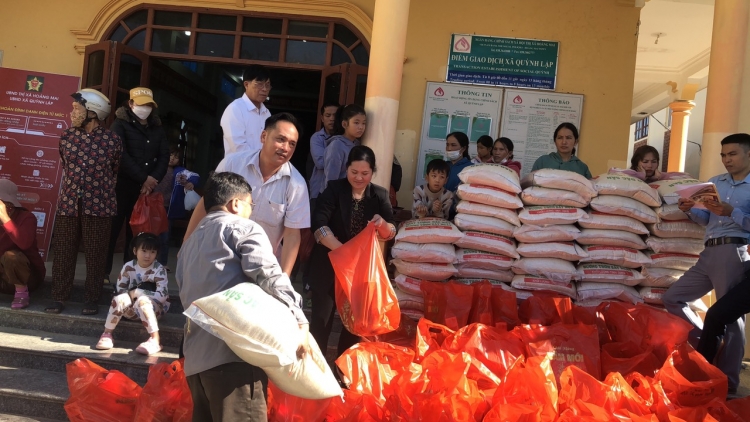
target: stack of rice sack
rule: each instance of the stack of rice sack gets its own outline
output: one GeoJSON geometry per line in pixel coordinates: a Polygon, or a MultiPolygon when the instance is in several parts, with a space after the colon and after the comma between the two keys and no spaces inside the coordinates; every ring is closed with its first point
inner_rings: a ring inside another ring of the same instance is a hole
{"type": "Polygon", "coordinates": [[[552,291],[576,298],[576,267],[573,263],[589,256],[575,241],[582,233],[574,224],[586,215],[584,209],[597,193],[589,180],[575,172],[553,169],[543,169],[532,172],[523,179],[522,184],[523,189],[521,196],[524,206],[519,216],[523,226],[515,230],[514,237],[519,243],[517,251],[521,258],[514,263],[512,270],[516,274],[511,285],[516,289],[552,291]]]}
{"type": "Polygon", "coordinates": [[[424,316],[424,300],[420,287],[422,282],[442,282],[456,275],[457,271],[453,264],[455,257],[455,249],[453,244],[464,236],[450,221],[438,218],[425,218],[408,221],[399,229],[391,253],[394,258],[392,262],[397,269],[396,282],[396,292],[402,312],[408,316],[418,320],[424,316]]]}
{"type": "Polygon", "coordinates": [[[615,299],[633,303],[643,301],[634,287],[642,282],[644,277],[639,269],[651,263],[651,258],[643,252],[648,247],[642,237],[649,233],[645,224],[656,224],[659,219],[652,207],[658,207],[661,203],[658,192],[640,179],[620,174],[603,174],[592,180],[598,196],[592,200],[586,215],[579,222],[582,231],[577,241],[586,249],[588,257],[582,259],[577,269],[580,282],[578,286],[578,300],[583,302],[600,300],[615,299]]]}
{"type": "Polygon", "coordinates": [[[511,282],[513,275],[510,269],[514,259],[519,257],[515,242],[512,238],[513,232],[520,224],[516,210],[523,207],[518,195],[521,190],[518,176],[516,172],[504,166],[496,164],[479,164],[463,169],[459,175],[462,184],[458,186],[457,194],[461,201],[457,205],[457,213],[453,221],[463,233],[463,237],[456,242],[455,262],[457,273],[457,281],[468,284],[485,279],[498,286],[511,282]]]}
{"type": "Polygon", "coordinates": [[[704,247],[705,228],[693,222],[686,214],[679,210],[677,205],[679,198],[677,191],[678,186],[702,183],[695,179],[679,179],[653,182],[651,186],[657,189],[663,201],[656,211],[660,219],[659,223],[648,225],[650,236],[646,241],[650,251],[651,262],[643,268],[642,273],[644,279],[640,284],[639,291],[646,302],[651,304],[662,305],[662,294],[691,267],[697,262],[700,253],[704,247]]]}

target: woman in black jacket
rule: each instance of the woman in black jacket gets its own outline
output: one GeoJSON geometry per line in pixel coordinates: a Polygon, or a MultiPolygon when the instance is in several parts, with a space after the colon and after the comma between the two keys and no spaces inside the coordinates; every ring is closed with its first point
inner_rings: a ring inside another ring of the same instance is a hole
{"type": "MultiPolygon", "coordinates": [[[[385,188],[369,183],[376,169],[374,152],[367,146],[354,146],[348,156],[346,178],[329,182],[326,188],[318,197],[311,224],[317,244],[313,250],[310,261],[311,269],[310,274],[316,275],[310,282],[312,292],[312,314],[310,332],[322,350],[326,350],[336,308],[334,288],[335,275],[328,254],[332,250],[337,249],[362,231],[369,222],[374,222],[379,237],[384,240],[391,240],[396,233],[388,192],[385,188]]],[[[343,328],[338,343],[338,356],[358,341],[358,337],[343,328]]]]}
{"type": "MultiPolygon", "coordinates": [[[[130,99],[127,104],[116,111],[116,119],[110,129],[122,139],[123,151],[116,186],[117,214],[112,221],[107,258],[106,274],[107,280],[112,271],[114,250],[124,222],[125,224],[125,245],[129,245],[133,237],[129,221],[136,202],[141,194],[149,194],[166,174],[169,161],[169,144],[160,120],[152,111],[158,106],[154,101],[152,91],[147,88],[140,87],[130,90],[130,99]]],[[[123,263],[133,260],[132,251],[125,247],[123,263]]]]}

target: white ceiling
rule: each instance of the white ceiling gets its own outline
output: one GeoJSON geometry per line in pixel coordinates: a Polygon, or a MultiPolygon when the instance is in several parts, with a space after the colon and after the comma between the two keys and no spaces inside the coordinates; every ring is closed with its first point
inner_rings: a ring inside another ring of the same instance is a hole
{"type": "Polygon", "coordinates": [[[679,90],[685,83],[697,83],[705,88],[711,40],[713,17],[713,0],[649,0],[641,10],[641,23],[639,29],[639,35],[633,96],[632,121],[642,118],[642,113],[650,114],[664,108],[679,92],[673,93],[666,83],[670,81],[677,82],[679,90]],[[657,44],[655,42],[657,33],[661,33],[657,44]]]}

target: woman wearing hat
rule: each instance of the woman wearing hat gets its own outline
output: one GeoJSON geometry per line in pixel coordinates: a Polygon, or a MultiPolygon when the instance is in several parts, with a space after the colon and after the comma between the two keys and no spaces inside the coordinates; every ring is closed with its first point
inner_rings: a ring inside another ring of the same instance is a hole
{"type": "MultiPolygon", "coordinates": [[[[105,275],[108,279],[113,267],[113,257],[122,226],[125,225],[125,245],[129,245],[133,237],[129,222],[134,207],[140,194],[150,194],[166,173],[169,162],[169,144],[160,120],[153,110],[157,108],[151,89],[143,87],[138,87],[130,90],[130,100],[116,111],[116,119],[110,129],[121,137],[123,145],[122,161],[117,178],[116,192],[117,202],[117,216],[113,219],[110,236],[105,275]]],[[[124,251],[123,263],[133,260],[132,252],[126,247],[124,251]]]]}
{"type": "Polygon", "coordinates": [[[82,313],[86,315],[98,313],[98,302],[101,295],[106,257],[105,252],[112,218],[117,212],[115,192],[116,175],[120,165],[122,146],[119,136],[103,127],[103,121],[109,116],[111,108],[108,98],[94,89],[85,88],[75,93],[71,118],[72,125],[61,134],[59,149],[62,165],[63,175],[55,222],[52,248],[54,252],[52,297],[54,302],[45,310],[49,313],[60,313],[64,308],[64,304],[70,297],[75,275],[79,244],[83,244],[86,264],[85,301],[82,313]]]}

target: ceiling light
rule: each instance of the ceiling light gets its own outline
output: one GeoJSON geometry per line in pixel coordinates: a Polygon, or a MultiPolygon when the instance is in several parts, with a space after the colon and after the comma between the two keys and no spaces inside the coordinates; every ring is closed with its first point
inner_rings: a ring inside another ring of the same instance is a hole
{"type": "Polygon", "coordinates": [[[184,34],[188,36],[192,35],[191,34],[191,31],[184,31],[184,34]]]}

